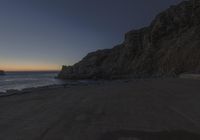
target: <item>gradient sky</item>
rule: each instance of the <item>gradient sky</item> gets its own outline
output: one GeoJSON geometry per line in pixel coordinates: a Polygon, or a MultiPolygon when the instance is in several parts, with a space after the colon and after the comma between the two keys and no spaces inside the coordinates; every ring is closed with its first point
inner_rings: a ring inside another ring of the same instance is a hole
{"type": "Polygon", "coordinates": [[[78,61],[89,52],[99,49],[110,48],[122,42],[124,38],[124,33],[130,30],[149,25],[152,20],[159,12],[164,10],[171,5],[178,3],[183,0],[0,0],[0,69],[9,70],[59,70],[63,64],[70,65],[78,61]]]}

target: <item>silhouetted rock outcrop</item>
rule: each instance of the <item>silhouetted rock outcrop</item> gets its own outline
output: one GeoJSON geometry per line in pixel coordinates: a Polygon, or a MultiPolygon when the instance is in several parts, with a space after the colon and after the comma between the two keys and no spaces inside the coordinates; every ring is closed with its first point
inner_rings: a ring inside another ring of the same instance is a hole
{"type": "Polygon", "coordinates": [[[121,44],[111,49],[101,50],[94,52],[90,53],[78,63],[72,66],[64,66],[59,74],[58,78],[71,79],[79,79],[102,78],[118,78],[126,76],[140,77],[165,76],[175,76],[185,72],[200,72],[200,0],[191,0],[189,1],[185,1],[176,6],[172,6],[168,9],[157,16],[149,26],[138,30],[133,30],[127,33],[126,33],[124,42],[121,44]]]}
{"type": "Polygon", "coordinates": [[[5,75],[5,72],[1,70],[0,71],[0,75],[5,75]]]}

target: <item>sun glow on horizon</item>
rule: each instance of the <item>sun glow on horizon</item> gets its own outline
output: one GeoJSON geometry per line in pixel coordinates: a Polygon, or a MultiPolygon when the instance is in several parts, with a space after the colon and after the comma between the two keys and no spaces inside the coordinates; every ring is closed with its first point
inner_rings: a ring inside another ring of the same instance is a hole
{"type": "Polygon", "coordinates": [[[0,68],[1,70],[8,71],[59,71],[61,69],[60,66],[56,65],[50,65],[46,64],[48,65],[1,65],[0,68]]]}

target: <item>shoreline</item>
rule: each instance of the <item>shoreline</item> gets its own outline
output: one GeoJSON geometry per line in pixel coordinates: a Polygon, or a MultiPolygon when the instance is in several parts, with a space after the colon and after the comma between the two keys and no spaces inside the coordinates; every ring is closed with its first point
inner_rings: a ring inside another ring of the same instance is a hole
{"type": "Polygon", "coordinates": [[[11,89],[7,90],[4,92],[0,92],[0,98],[3,97],[15,95],[18,95],[33,92],[40,90],[46,90],[54,88],[60,88],[64,87],[64,88],[68,87],[77,86],[86,85],[97,84],[101,84],[105,82],[106,82],[110,83],[119,81],[124,82],[128,82],[136,80],[140,81],[143,80],[154,80],[159,79],[157,80],[170,79],[175,79],[192,80],[200,80],[200,75],[192,74],[183,74],[178,77],[174,77],[162,78],[163,77],[157,78],[135,78],[123,79],[105,80],[67,80],[62,80],[66,82],[67,83],[57,84],[43,86],[33,87],[21,89],[11,89]]]}
{"type": "Polygon", "coordinates": [[[4,92],[0,92],[0,98],[3,97],[15,95],[23,94],[33,92],[37,90],[47,89],[45,90],[47,90],[51,88],[57,88],[55,87],[65,86],[63,85],[49,85],[47,86],[35,87],[29,88],[19,89],[21,90],[15,89],[11,89],[4,92]]]}
{"type": "Polygon", "coordinates": [[[103,82],[105,80],[96,80],[98,81],[90,80],[72,80],[70,81],[66,81],[66,83],[60,84],[49,85],[43,86],[34,87],[21,89],[11,89],[7,90],[4,92],[0,92],[0,98],[3,97],[15,95],[26,94],[26,93],[35,92],[42,90],[46,90],[58,88],[67,88],[75,86],[84,86],[94,84],[98,84],[103,82]]]}
{"type": "MultiPolygon", "coordinates": [[[[36,90],[52,88],[62,87],[74,85],[79,86],[77,85],[85,84],[98,83],[104,81],[104,82],[106,81],[110,82],[117,81],[124,81],[139,80],[162,79],[187,79],[200,80],[200,74],[196,73],[183,73],[176,77],[157,77],[139,78],[128,78],[128,77],[112,79],[95,79],[97,80],[92,79],[72,80],[65,80],[59,79],[63,81],[63,83],[57,84],[53,84],[41,86],[31,87],[20,89],[9,89],[5,91],[0,91],[0,97],[11,96],[11,95],[27,93],[27,92],[31,92],[32,90],[36,90]]],[[[58,79],[56,76],[55,79],[58,79]]],[[[38,72],[42,72],[41,71],[38,71],[38,72]]],[[[21,71],[20,71],[20,72],[24,73],[21,71]]],[[[45,72],[46,71],[42,71],[43,72],[45,72]]],[[[48,71],[51,72],[53,71],[48,71]]]]}

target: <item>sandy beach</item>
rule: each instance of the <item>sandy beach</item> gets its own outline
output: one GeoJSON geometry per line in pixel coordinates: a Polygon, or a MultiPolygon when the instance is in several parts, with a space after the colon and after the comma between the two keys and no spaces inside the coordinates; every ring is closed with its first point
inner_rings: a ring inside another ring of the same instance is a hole
{"type": "Polygon", "coordinates": [[[200,140],[200,101],[200,80],[184,79],[147,79],[145,80],[133,80],[127,81],[123,80],[119,81],[101,82],[97,84],[86,85],[45,88],[36,89],[23,94],[18,94],[10,96],[0,97],[0,140],[180,140],[200,140]]]}

